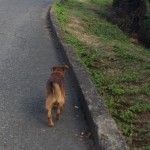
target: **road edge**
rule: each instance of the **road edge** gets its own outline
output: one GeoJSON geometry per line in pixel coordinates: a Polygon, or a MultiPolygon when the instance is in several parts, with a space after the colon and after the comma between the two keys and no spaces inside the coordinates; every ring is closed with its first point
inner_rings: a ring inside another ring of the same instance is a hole
{"type": "Polygon", "coordinates": [[[50,24],[51,24],[53,32],[55,35],[57,41],[64,56],[69,64],[71,68],[70,75],[75,83],[75,87],[81,104],[83,108],[85,115],[88,121],[90,127],[98,149],[107,150],[126,150],[129,148],[128,147],[123,137],[118,129],[117,129],[115,121],[114,121],[109,112],[106,105],[100,97],[90,79],[86,73],[80,62],[74,49],[71,44],[66,44],[63,39],[63,33],[60,28],[56,18],[56,16],[52,7],[51,8],[48,13],[49,13],[50,24]]]}

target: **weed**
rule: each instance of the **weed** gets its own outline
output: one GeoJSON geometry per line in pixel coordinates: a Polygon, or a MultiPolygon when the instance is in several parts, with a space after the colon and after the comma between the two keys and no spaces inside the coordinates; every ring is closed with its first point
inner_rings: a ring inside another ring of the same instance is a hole
{"type": "Polygon", "coordinates": [[[148,84],[144,84],[141,88],[141,91],[140,92],[145,95],[150,96],[150,83],[146,83],[148,84]]]}
{"type": "Polygon", "coordinates": [[[114,95],[123,95],[125,93],[124,89],[115,84],[111,84],[113,85],[108,85],[108,90],[114,95]]]}
{"type": "Polygon", "coordinates": [[[119,80],[120,80],[120,82],[134,83],[137,83],[140,79],[137,77],[138,76],[133,74],[131,75],[132,74],[128,75],[121,76],[119,80]]]}
{"type": "Polygon", "coordinates": [[[133,118],[133,114],[132,111],[128,110],[126,111],[121,111],[120,116],[123,120],[124,121],[130,122],[133,118]]]}
{"type": "Polygon", "coordinates": [[[122,49],[121,47],[115,45],[114,47],[114,51],[117,52],[117,57],[123,58],[128,60],[129,61],[146,61],[144,57],[140,56],[138,56],[132,53],[127,51],[126,49],[122,49]]]}
{"type": "Polygon", "coordinates": [[[130,111],[135,112],[141,112],[150,111],[150,104],[142,104],[138,103],[134,105],[129,108],[130,111]]]}

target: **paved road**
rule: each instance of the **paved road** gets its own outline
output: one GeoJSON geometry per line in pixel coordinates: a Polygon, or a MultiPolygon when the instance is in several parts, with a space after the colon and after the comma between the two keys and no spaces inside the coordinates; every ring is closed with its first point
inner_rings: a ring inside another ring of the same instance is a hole
{"type": "Polygon", "coordinates": [[[59,122],[56,123],[54,128],[49,128],[47,125],[47,118],[44,103],[45,96],[44,95],[45,85],[50,72],[50,68],[54,65],[60,64],[64,61],[59,50],[55,48],[52,37],[50,36],[47,28],[45,28],[46,22],[46,17],[50,1],[48,0],[0,0],[0,150],[78,150],[89,150],[89,144],[93,143],[92,140],[86,140],[80,139],[80,134],[88,129],[88,127],[81,110],[74,107],[75,106],[79,106],[78,99],[72,85],[73,84],[68,74],[66,75],[68,81],[66,82],[67,88],[67,94],[66,105],[59,122]]]}

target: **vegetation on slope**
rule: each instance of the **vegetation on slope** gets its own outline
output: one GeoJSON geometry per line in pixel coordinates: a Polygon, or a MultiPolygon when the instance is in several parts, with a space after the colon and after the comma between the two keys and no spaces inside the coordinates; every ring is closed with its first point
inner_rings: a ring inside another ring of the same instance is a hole
{"type": "Polygon", "coordinates": [[[57,15],[57,18],[64,33],[66,42],[72,44],[76,51],[81,62],[85,68],[91,79],[95,85],[99,93],[103,98],[107,105],[112,115],[115,120],[118,127],[121,131],[130,147],[130,149],[149,150],[150,148],[150,51],[141,46],[136,39],[129,37],[120,30],[117,25],[111,23],[114,17],[114,13],[112,7],[112,0],[66,0],[60,3],[55,3],[53,7],[57,15]],[[109,23],[108,17],[110,21],[109,23]]]}

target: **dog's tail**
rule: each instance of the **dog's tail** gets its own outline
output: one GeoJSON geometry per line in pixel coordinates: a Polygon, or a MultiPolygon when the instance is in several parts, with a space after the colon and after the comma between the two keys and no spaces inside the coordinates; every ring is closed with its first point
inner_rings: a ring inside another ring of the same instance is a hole
{"type": "Polygon", "coordinates": [[[47,96],[50,95],[52,95],[56,97],[56,99],[59,95],[63,95],[64,97],[63,85],[58,83],[53,82],[55,83],[51,82],[49,82],[47,85],[47,96]]]}

